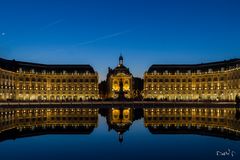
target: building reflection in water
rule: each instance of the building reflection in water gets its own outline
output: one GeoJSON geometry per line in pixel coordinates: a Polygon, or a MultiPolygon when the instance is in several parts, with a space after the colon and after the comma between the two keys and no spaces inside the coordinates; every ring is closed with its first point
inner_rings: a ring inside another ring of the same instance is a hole
{"type": "Polygon", "coordinates": [[[132,124],[134,116],[133,113],[133,108],[110,108],[112,109],[108,109],[108,113],[109,112],[107,117],[107,121],[109,132],[112,129],[116,131],[118,134],[119,138],[119,142],[122,142],[123,140],[123,135],[125,131],[129,130],[129,129],[132,124]]]}
{"type": "Polygon", "coordinates": [[[0,140],[9,139],[14,139],[19,137],[39,135],[42,134],[74,134],[74,133],[81,134],[90,134],[98,124],[98,109],[83,108],[65,109],[60,108],[56,109],[53,108],[49,109],[44,108],[40,109],[27,108],[25,109],[0,109],[0,140]]]}
{"type": "Polygon", "coordinates": [[[144,125],[148,128],[151,133],[155,134],[159,134],[168,133],[168,134],[175,133],[173,134],[182,133],[186,134],[190,133],[216,136],[229,138],[233,139],[237,138],[238,140],[240,137],[240,120],[236,118],[240,111],[233,108],[173,108],[144,108],[144,125]]]}
{"type": "Polygon", "coordinates": [[[135,120],[142,119],[145,127],[153,134],[197,134],[221,137],[239,140],[240,138],[240,112],[239,107],[233,108],[163,108],[117,107],[112,108],[27,108],[19,109],[15,108],[9,109],[11,108],[0,109],[0,141],[22,137],[32,136],[46,134],[91,134],[94,129],[98,127],[98,114],[105,117],[109,130],[114,130],[118,136],[119,142],[123,142],[124,133],[130,129],[135,120]]]}
{"type": "Polygon", "coordinates": [[[108,131],[114,130],[118,135],[118,139],[121,144],[123,141],[125,131],[126,133],[130,128],[131,126],[134,121],[142,118],[143,116],[143,110],[142,108],[124,107],[115,107],[113,108],[104,108],[100,109],[100,114],[105,117],[106,117],[106,121],[108,126],[108,131]]]}

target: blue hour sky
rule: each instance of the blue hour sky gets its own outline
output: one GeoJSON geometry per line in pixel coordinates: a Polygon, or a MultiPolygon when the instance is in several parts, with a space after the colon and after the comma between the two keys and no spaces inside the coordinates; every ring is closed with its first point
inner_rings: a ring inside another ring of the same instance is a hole
{"type": "Polygon", "coordinates": [[[236,58],[240,58],[240,0],[167,0],[163,1],[159,0],[72,0],[28,0],[0,0],[0,57],[10,59],[42,63],[63,64],[91,64],[99,73],[101,79],[105,79],[108,67],[115,67],[118,62],[118,57],[121,52],[124,57],[125,64],[135,76],[141,77],[151,64],[196,63],[208,62],[236,58]]]}

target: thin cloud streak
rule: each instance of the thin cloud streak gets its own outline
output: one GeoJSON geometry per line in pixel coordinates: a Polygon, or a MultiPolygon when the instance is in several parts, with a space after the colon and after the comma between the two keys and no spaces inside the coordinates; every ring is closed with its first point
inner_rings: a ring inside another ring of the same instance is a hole
{"type": "Polygon", "coordinates": [[[42,31],[50,28],[64,21],[63,19],[59,19],[59,20],[54,21],[46,25],[39,29],[42,31]]]}
{"type": "Polygon", "coordinates": [[[94,43],[99,41],[108,39],[122,35],[131,31],[132,30],[126,30],[124,31],[123,31],[111,34],[96,38],[96,39],[91,40],[78,43],[72,46],[85,45],[86,45],[94,43]]]}

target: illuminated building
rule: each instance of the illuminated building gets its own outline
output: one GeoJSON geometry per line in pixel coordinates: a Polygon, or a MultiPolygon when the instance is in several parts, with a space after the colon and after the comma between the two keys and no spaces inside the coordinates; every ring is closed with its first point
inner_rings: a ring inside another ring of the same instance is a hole
{"type": "Polygon", "coordinates": [[[123,86],[123,90],[125,98],[132,98],[133,94],[133,77],[129,70],[129,68],[126,68],[123,63],[123,58],[121,55],[119,58],[119,63],[117,67],[113,69],[109,68],[107,76],[107,97],[115,99],[118,98],[121,82],[123,86]]]}
{"type": "Polygon", "coordinates": [[[0,59],[0,101],[7,100],[50,100],[55,101],[64,100],[70,100],[74,101],[92,99],[98,99],[98,75],[90,65],[49,65],[16,61],[14,60],[10,60],[0,59]]]}
{"type": "Polygon", "coordinates": [[[124,66],[123,57],[120,55],[118,66],[113,69],[109,68],[106,80],[98,85],[98,73],[89,65],[49,65],[16,61],[10,60],[0,59],[0,101],[12,100],[23,101],[75,101],[104,98],[115,99],[121,97],[132,99],[141,100],[143,95],[143,99],[171,100],[170,101],[180,100],[189,101],[204,101],[208,100],[215,101],[234,101],[237,95],[240,96],[240,59],[234,59],[226,61],[188,65],[152,65],[144,75],[144,86],[142,92],[142,82],[140,78],[134,78],[128,68],[124,66]],[[99,87],[101,88],[99,97],[99,87]]]}
{"type": "Polygon", "coordinates": [[[200,64],[192,65],[152,65],[144,75],[144,99],[173,100],[205,100],[226,101],[231,101],[235,100],[235,97],[240,94],[240,59],[232,59],[232,60],[217,62],[200,64]]]}

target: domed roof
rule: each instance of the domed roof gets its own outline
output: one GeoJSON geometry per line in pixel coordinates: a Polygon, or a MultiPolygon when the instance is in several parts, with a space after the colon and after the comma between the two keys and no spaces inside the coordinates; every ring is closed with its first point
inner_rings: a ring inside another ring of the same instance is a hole
{"type": "Polygon", "coordinates": [[[119,73],[123,73],[128,75],[132,75],[131,74],[129,70],[129,68],[127,68],[127,67],[123,65],[123,57],[121,54],[119,57],[119,62],[118,66],[113,69],[109,68],[109,70],[108,75],[113,74],[115,75],[119,73]]]}
{"type": "Polygon", "coordinates": [[[131,75],[130,70],[129,72],[129,68],[128,68],[123,65],[118,65],[117,67],[112,70],[113,75],[114,74],[123,73],[130,75],[131,75]]]}

